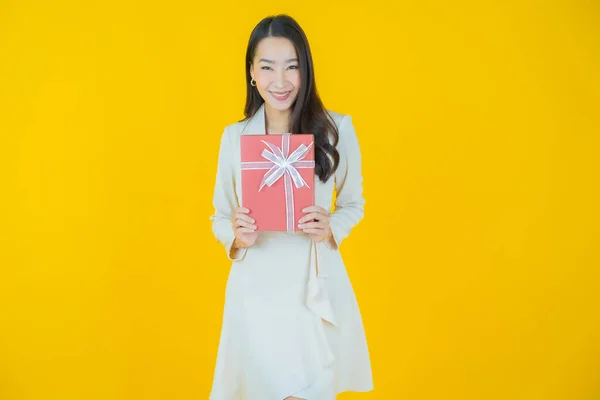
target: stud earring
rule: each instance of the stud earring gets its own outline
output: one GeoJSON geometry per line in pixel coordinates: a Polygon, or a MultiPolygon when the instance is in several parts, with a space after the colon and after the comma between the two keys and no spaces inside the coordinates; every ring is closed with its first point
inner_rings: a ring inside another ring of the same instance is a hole
{"type": "Polygon", "coordinates": [[[251,86],[256,86],[256,81],[252,78],[250,82],[251,86]]]}

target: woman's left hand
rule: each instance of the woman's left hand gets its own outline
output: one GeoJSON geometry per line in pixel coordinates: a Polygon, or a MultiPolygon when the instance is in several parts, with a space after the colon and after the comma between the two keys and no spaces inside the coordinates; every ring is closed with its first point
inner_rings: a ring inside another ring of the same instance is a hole
{"type": "Polygon", "coordinates": [[[332,234],[329,223],[330,221],[330,215],[326,210],[318,206],[311,206],[301,210],[307,214],[299,219],[299,227],[306,233],[310,235],[315,242],[322,242],[331,238],[332,234]]]}

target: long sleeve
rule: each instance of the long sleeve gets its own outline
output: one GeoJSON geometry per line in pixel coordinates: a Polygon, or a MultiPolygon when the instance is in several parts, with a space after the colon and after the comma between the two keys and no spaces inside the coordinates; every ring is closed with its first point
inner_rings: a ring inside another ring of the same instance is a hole
{"type": "Polygon", "coordinates": [[[349,235],[351,230],[364,217],[364,206],[365,202],[362,185],[363,180],[362,173],[362,163],[360,150],[357,136],[353,125],[351,116],[345,114],[338,128],[339,132],[338,151],[340,155],[340,161],[337,169],[335,173],[335,184],[336,196],[335,209],[330,218],[330,226],[333,237],[333,243],[326,241],[327,246],[333,250],[337,250],[345,238],[349,235]]]}
{"type": "Polygon", "coordinates": [[[235,189],[235,183],[234,160],[233,148],[228,128],[226,127],[221,137],[213,199],[214,213],[210,218],[212,222],[212,230],[215,237],[225,248],[228,258],[233,261],[242,260],[248,248],[232,248],[235,239],[235,235],[232,228],[232,219],[235,208],[238,207],[238,202],[235,189]]]}

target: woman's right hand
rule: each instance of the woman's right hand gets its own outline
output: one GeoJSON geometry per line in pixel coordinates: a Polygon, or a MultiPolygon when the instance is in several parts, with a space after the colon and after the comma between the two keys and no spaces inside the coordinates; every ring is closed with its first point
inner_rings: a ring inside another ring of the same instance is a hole
{"type": "Polygon", "coordinates": [[[236,239],[233,246],[238,248],[243,247],[248,247],[253,246],[257,238],[258,233],[254,224],[255,220],[246,214],[249,213],[249,209],[243,207],[239,207],[234,210],[234,216],[231,218],[232,222],[232,227],[236,239]]]}

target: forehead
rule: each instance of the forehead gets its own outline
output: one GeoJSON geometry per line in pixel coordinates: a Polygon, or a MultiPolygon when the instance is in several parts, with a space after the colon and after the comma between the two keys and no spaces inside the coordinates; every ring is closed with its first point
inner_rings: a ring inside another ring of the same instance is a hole
{"type": "Polygon", "coordinates": [[[293,43],[289,39],[278,37],[268,37],[261,40],[258,45],[256,51],[256,55],[255,57],[257,60],[264,57],[279,62],[289,58],[298,57],[293,43]]]}

